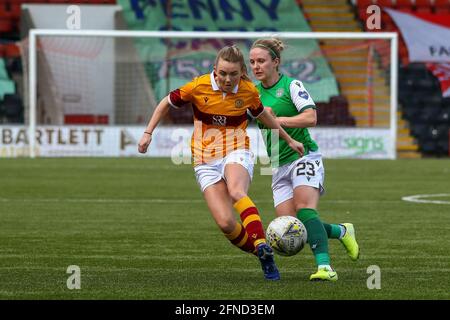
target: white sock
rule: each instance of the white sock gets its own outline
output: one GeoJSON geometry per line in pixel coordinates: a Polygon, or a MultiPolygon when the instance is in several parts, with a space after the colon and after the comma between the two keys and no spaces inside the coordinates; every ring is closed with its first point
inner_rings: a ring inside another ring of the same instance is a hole
{"type": "Polygon", "coordinates": [[[346,231],[346,227],[342,225],[339,225],[341,232],[339,238],[339,239],[343,239],[341,238],[345,235],[346,231]]]}
{"type": "Polygon", "coordinates": [[[318,270],[326,268],[325,269],[328,271],[333,271],[332,267],[329,265],[319,265],[318,268],[318,270]]]}

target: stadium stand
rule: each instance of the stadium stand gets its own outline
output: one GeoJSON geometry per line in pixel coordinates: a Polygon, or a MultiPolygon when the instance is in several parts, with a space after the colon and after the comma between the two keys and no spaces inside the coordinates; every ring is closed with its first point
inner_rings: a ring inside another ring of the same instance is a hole
{"type": "MultiPolygon", "coordinates": [[[[321,47],[332,67],[340,87],[342,96],[348,101],[349,114],[355,119],[355,126],[366,127],[373,125],[384,126],[388,125],[390,108],[389,99],[389,89],[386,83],[389,58],[389,48],[385,42],[371,42],[375,49],[372,73],[374,109],[370,111],[365,82],[368,76],[367,58],[369,54],[369,46],[366,41],[359,43],[360,49],[354,50],[350,55],[348,51],[355,47],[355,42],[349,43],[347,49],[342,47],[342,42],[338,43],[332,40],[321,41],[321,47]]],[[[368,0],[360,0],[355,7],[350,1],[342,0],[325,1],[304,0],[298,1],[314,32],[315,31],[365,31],[365,26],[362,22],[368,17],[366,11],[368,6],[376,3],[376,1],[368,0]]],[[[405,120],[399,117],[398,124],[397,156],[402,157],[415,158],[420,157],[418,147],[410,133],[405,120]]],[[[392,1],[382,1],[388,5],[393,5],[392,1]]],[[[395,25],[392,23],[390,29],[394,29],[395,25]]]]}
{"type": "Polygon", "coordinates": [[[35,4],[116,4],[116,0],[0,0],[0,97],[0,123],[24,123],[23,113],[22,92],[21,88],[22,84],[22,76],[21,55],[19,47],[17,43],[20,41],[20,29],[21,7],[22,3],[35,4]]]}
{"type": "MultiPolygon", "coordinates": [[[[445,0],[296,0],[313,31],[391,31],[399,33],[399,60],[401,64],[399,71],[399,105],[397,157],[417,158],[421,156],[420,151],[425,155],[448,155],[449,134],[448,134],[450,107],[449,98],[442,98],[437,78],[427,70],[424,64],[410,64],[408,60],[408,51],[397,26],[388,14],[382,11],[381,22],[381,30],[367,30],[365,22],[368,16],[367,7],[373,4],[406,12],[450,14],[450,0],[445,0]]],[[[318,102],[318,124],[324,126],[348,126],[369,127],[373,125],[384,126],[389,120],[389,89],[386,84],[386,70],[389,66],[388,49],[385,44],[373,42],[370,44],[375,48],[373,64],[373,93],[376,106],[370,114],[367,99],[367,86],[363,83],[367,77],[367,57],[369,53],[369,45],[364,44],[361,49],[350,53],[340,54],[340,49],[333,40],[320,41],[321,48],[333,70],[342,95],[331,98],[329,102],[318,102]]],[[[21,85],[15,75],[21,74],[20,50],[16,43],[19,39],[21,3],[62,4],[121,4],[116,0],[0,0],[0,99],[0,122],[14,123],[23,121],[23,110],[21,85]]],[[[168,118],[171,123],[190,123],[192,119],[192,111],[188,107],[185,112],[169,113],[168,118]]]]}
{"type": "Polygon", "coordinates": [[[425,155],[444,156],[448,155],[450,117],[450,98],[442,98],[439,86],[439,81],[428,70],[424,64],[420,63],[412,63],[407,66],[402,66],[401,69],[399,83],[399,99],[402,110],[402,115],[410,124],[414,137],[419,141],[420,149],[425,155]]]}
{"type": "MultiPolygon", "coordinates": [[[[401,64],[399,72],[399,142],[413,140],[418,144],[418,148],[424,156],[449,156],[449,131],[450,123],[448,119],[448,106],[443,98],[438,79],[429,71],[424,63],[410,63],[408,57],[408,51],[400,31],[390,16],[382,10],[381,23],[381,30],[368,30],[365,23],[367,16],[366,10],[369,5],[376,4],[382,9],[387,7],[408,13],[429,14],[450,14],[450,2],[445,0],[360,0],[356,2],[354,13],[361,22],[361,26],[367,31],[384,31],[397,32],[399,36],[399,60],[401,64]],[[400,126],[401,121],[407,126],[400,126]]],[[[401,148],[410,156],[414,154],[405,150],[414,150],[411,144],[401,148]]],[[[398,155],[402,157],[401,149],[398,149],[398,155]]]]}

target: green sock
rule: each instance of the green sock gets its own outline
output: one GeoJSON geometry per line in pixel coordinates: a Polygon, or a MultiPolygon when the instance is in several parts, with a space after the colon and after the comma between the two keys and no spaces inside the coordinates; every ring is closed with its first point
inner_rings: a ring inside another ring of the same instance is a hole
{"type": "Polygon", "coordinates": [[[330,265],[330,259],[328,251],[328,238],[326,230],[324,226],[318,217],[316,210],[307,208],[298,210],[297,215],[298,219],[304,224],[307,231],[307,240],[315,257],[316,265],[330,265]]]}
{"type": "Polygon", "coordinates": [[[341,226],[337,224],[330,224],[323,222],[323,224],[328,236],[328,238],[335,239],[339,239],[341,235],[341,226]]]}

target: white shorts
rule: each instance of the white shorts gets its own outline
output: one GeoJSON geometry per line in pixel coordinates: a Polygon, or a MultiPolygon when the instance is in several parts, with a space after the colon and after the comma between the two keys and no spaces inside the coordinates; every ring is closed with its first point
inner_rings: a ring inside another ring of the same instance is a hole
{"type": "Polygon", "coordinates": [[[248,150],[237,150],[230,153],[230,154],[223,158],[207,164],[203,164],[195,166],[194,169],[197,182],[200,186],[202,192],[204,192],[207,187],[212,185],[223,179],[225,180],[224,172],[225,170],[225,166],[230,163],[237,163],[243,166],[247,171],[251,180],[253,175],[254,161],[254,156],[252,152],[248,150]]]}
{"type": "Polygon", "coordinates": [[[321,196],[325,191],[323,186],[325,174],[321,154],[317,152],[310,152],[309,154],[291,163],[278,168],[274,168],[272,171],[272,187],[274,203],[274,207],[276,207],[283,202],[293,198],[293,191],[296,187],[304,185],[313,187],[319,189],[321,196]]]}

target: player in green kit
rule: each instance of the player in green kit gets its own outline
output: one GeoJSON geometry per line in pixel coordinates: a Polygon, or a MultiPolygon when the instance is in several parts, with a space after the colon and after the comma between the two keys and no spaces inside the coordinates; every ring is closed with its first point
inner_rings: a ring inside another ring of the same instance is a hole
{"type": "Polygon", "coordinates": [[[335,224],[323,223],[318,216],[317,209],[320,196],[323,192],[324,168],[318,145],[311,137],[307,128],[316,126],[316,106],[308,92],[300,81],[280,73],[278,69],[284,44],[280,39],[272,38],[268,39],[259,39],[254,42],[250,51],[250,65],[253,73],[260,82],[257,86],[263,105],[276,116],[279,123],[293,139],[303,143],[305,152],[303,158],[293,152],[283,140],[272,137],[272,132],[266,128],[263,124],[258,122],[258,126],[262,131],[272,166],[272,185],[274,204],[277,216],[290,215],[299,218],[306,227],[308,235],[308,242],[314,255],[318,271],[310,276],[310,280],[321,280],[336,281],[338,277],[336,272],[331,266],[328,248],[328,238],[339,239],[342,243],[351,259],[356,261],[359,256],[359,247],[356,241],[354,228],[351,223],[335,224]]]}

